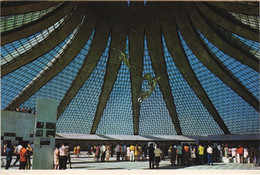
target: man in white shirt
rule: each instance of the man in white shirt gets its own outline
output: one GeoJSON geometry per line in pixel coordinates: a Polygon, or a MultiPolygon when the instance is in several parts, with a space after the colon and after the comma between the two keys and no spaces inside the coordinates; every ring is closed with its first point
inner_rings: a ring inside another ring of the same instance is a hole
{"type": "Polygon", "coordinates": [[[20,144],[18,145],[17,145],[14,151],[14,153],[15,153],[17,157],[14,163],[13,164],[14,167],[15,165],[20,159],[20,154],[19,153],[22,147],[22,145],[20,144]]]}
{"type": "Polygon", "coordinates": [[[65,171],[66,167],[67,159],[66,158],[67,154],[67,150],[64,144],[62,144],[62,145],[59,149],[59,159],[60,157],[59,165],[59,169],[64,169],[65,171]]]}
{"type": "Polygon", "coordinates": [[[105,159],[106,147],[104,142],[103,144],[100,148],[100,152],[101,162],[105,162],[105,159]]]}
{"type": "Polygon", "coordinates": [[[213,150],[211,146],[212,145],[208,145],[207,151],[208,155],[207,159],[208,157],[208,165],[211,165],[209,164],[213,165],[213,160],[212,156],[213,150]]]}

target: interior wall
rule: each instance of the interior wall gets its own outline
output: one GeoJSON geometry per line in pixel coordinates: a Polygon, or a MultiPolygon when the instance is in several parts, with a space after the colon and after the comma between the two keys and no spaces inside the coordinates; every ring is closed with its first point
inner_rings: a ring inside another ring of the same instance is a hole
{"type": "Polygon", "coordinates": [[[19,112],[7,111],[2,110],[1,113],[1,142],[3,146],[3,142],[8,142],[14,145],[20,142],[33,142],[33,136],[35,124],[35,114],[19,112]]]}

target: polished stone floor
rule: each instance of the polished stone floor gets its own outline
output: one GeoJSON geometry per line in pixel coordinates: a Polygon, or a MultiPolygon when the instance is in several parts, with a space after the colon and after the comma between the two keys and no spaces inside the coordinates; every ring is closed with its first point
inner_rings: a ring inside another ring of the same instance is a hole
{"type": "MultiPolygon", "coordinates": [[[[144,175],[144,172],[151,172],[147,174],[154,174],[155,171],[157,175],[161,170],[165,174],[170,174],[176,172],[179,174],[193,174],[189,172],[198,172],[198,174],[206,174],[210,172],[214,174],[214,173],[219,174],[233,174],[233,173],[237,175],[241,173],[242,174],[260,174],[260,167],[257,167],[252,164],[244,163],[245,164],[233,163],[226,163],[218,162],[213,165],[201,165],[187,166],[189,167],[183,166],[171,166],[169,160],[161,161],[159,170],[155,169],[149,170],[148,161],[139,161],[135,162],[123,161],[116,161],[116,157],[111,157],[109,162],[98,162],[94,161],[92,156],[87,155],[84,151],[79,158],[74,158],[72,154],[71,159],[71,163],[72,169],[63,170],[57,171],[51,171],[50,175],[51,174],[59,175],[62,171],[64,175],[64,172],[71,174],[81,174],[81,172],[92,172],[96,175],[100,172],[105,174],[114,172],[114,171],[106,171],[109,170],[115,170],[116,172],[112,174],[116,174],[121,171],[117,170],[123,170],[124,174],[128,174],[128,173],[132,174],[133,172],[144,175]]],[[[5,171],[2,163],[2,174],[8,175],[17,172],[20,174],[28,173],[36,173],[36,170],[26,171],[17,171],[19,168],[19,162],[14,166],[9,167],[11,168],[5,171]]],[[[5,157],[2,157],[1,162],[5,164],[5,157]]],[[[12,165],[15,160],[15,155],[12,161],[12,165]]],[[[46,170],[43,171],[46,173],[46,170]]]]}

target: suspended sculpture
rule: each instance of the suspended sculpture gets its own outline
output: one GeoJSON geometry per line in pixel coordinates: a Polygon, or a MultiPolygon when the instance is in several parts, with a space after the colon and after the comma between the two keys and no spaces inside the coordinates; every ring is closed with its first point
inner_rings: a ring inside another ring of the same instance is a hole
{"type": "MultiPolygon", "coordinates": [[[[138,97],[138,102],[140,103],[148,98],[153,92],[154,91],[156,92],[155,88],[158,83],[160,79],[160,77],[151,77],[153,76],[149,73],[147,73],[142,77],[142,81],[148,81],[148,85],[147,85],[148,90],[144,91],[145,90],[142,90],[139,98],[138,97]]],[[[122,51],[118,49],[112,48],[115,50],[119,52],[119,57],[120,61],[122,61],[129,69],[130,71],[129,55],[125,53],[126,48],[122,51]]]]}

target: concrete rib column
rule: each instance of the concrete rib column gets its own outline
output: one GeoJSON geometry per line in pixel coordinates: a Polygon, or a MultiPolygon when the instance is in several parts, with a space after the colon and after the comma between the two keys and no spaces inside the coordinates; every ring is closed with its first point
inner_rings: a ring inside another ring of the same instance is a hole
{"type": "Polygon", "coordinates": [[[134,135],[138,135],[139,133],[139,124],[140,108],[140,104],[138,103],[138,99],[140,95],[142,86],[142,79],[143,65],[144,43],[144,7],[143,2],[131,2],[131,4],[129,10],[129,43],[129,48],[131,71],[130,69],[131,87],[132,99],[133,117],[133,121],[134,135]]]}
{"type": "MultiPolygon", "coordinates": [[[[66,2],[53,11],[39,19],[35,21],[29,23],[20,27],[9,31],[3,32],[1,34],[1,44],[3,45],[17,40],[34,34],[41,31],[54,24],[59,20],[69,13],[78,3],[76,2],[66,2]]],[[[80,5],[82,3],[81,1],[80,5]]]]}
{"type": "Polygon", "coordinates": [[[69,64],[85,45],[88,39],[91,35],[95,26],[96,22],[96,14],[90,14],[88,13],[78,33],[72,42],[68,49],[54,65],[47,71],[45,73],[40,79],[36,79],[29,88],[19,94],[20,95],[9,104],[5,109],[10,110],[14,109],[28,99],[44,85],[61,71],[69,64]]]}
{"type": "Polygon", "coordinates": [[[178,13],[176,13],[177,18],[177,24],[183,37],[185,41],[199,60],[214,74],[218,77],[228,86],[241,97],[254,108],[255,108],[255,110],[259,111],[258,101],[248,90],[244,88],[244,86],[235,79],[229,72],[224,69],[224,67],[221,62],[217,62],[209,52],[204,46],[202,42],[199,38],[194,30],[182,5],[177,5],[176,3],[176,8],[178,9],[178,13]]]}
{"type": "Polygon", "coordinates": [[[209,8],[206,3],[198,2],[196,2],[195,5],[197,6],[201,13],[202,13],[209,19],[213,22],[217,24],[225,29],[243,37],[248,38],[251,40],[258,42],[259,40],[259,31],[253,28],[251,28],[242,23],[237,23],[237,21],[231,20],[222,16],[222,15],[209,8]],[[209,14],[211,15],[208,15],[209,14]]]}
{"type": "Polygon", "coordinates": [[[252,6],[244,4],[240,4],[236,2],[207,2],[208,3],[216,7],[221,8],[226,10],[226,11],[239,13],[242,14],[250,15],[259,16],[259,5],[257,6],[252,6]]]}
{"type": "Polygon", "coordinates": [[[47,38],[44,42],[39,44],[40,45],[35,48],[31,48],[34,49],[22,55],[13,60],[2,65],[1,76],[2,77],[19,68],[33,61],[47,52],[48,52],[61,42],[66,39],[81,22],[84,15],[84,11],[85,7],[83,6],[78,6],[75,10],[72,15],[65,24],[58,29],[57,30],[52,36],[47,38]]]}
{"type": "Polygon", "coordinates": [[[96,112],[94,120],[91,131],[91,134],[95,134],[96,131],[100,122],[103,112],[105,108],[110,95],[114,84],[117,78],[117,75],[121,65],[121,61],[119,58],[119,53],[116,49],[123,51],[125,47],[127,32],[125,13],[128,9],[127,8],[127,4],[124,2],[120,2],[115,4],[114,8],[112,10],[113,16],[112,14],[113,20],[112,32],[111,39],[111,46],[109,58],[103,85],[96,112]]]}
{"type": "Polygon", "coordinates": [[[153,69],[154,69],[156,76],[161,78],[159,81],[160,88],[167,107],[176,131],[178,135],[182,135],[182,132],[175,105],[171,90],[171,89],[167,72],[166,64],[164,58],[162,42],[161,37],[160,22],[157,15],[159,14],[157,10],[160,9],[158,3],[150,2],[152,3],[147,3],[147,6],[145,10],[146,14],[145,33],[147,37],[147,43],[149,50],[153,69]]]}
{"type": "Polygon", "coordinates": [[[180,71],[182,75],[188,83],[202,103],[211,115],[215,121],[223,131],[226,134],[230,134],[230,132],[220,116],[209,98],[201,85],[194,72],[189,63],[188,59],[182,46],[181,43],[178,33],[178,29],[173,15],[172,14],[172,10],[168,3],[166,3],[160,7],[164,9],[164,14],[163,19],[165,20],[161,20],[162,31],[165,38],[165,41],[168,49],[173,58],[174,62],[180,71]]]}
{"type": "Polygon", "coordinates": [[[185,6],[192,23],[193,23],[196,28],[212,43],[225,53],[236,59],[238,61],[250,67],[256,71],[259,71],[258,60],[258,59],[249,52],[243,51],[243,49],[236,46],[232,45],[224,40],[221,36],[216,33],[209,24],[205,22],[199,14],[195,7],[191,4],[186,4],[185,6]]]}
{"type": "MultiPolygon", "coordinates": [[[[99,17],[95,31],[95,32],[92,44],[89,52],[85,59],[84,63],[78,73],[78,74],[71,85],[71,86],[62,100],[58,108],[58,119],[62,113],[70,102],[74,97],[82,86],[83,86],[85,82],[90,76],[92,72],[96,66],[102,54],[106,47],[109,36],[111,32],[111,28],[112,20],[111,15],[107,15],[107,14],[111,14],[112,2],[109,2],[105,3],[97,3],[97,9],[94,9],[99,11],[99,17]]],[[[95,18],[94,15],[93,18],[95,18]]]]}
{"type": "Polygon", "coordinates": [[[1,16],[6,16],[20,14],[28,13],[32,12],[39,11],[50,8],[51,7],[56,6],[62,3],[63,2],[56,2],[47,1],[43,2],[36,2],[29,4],[18,5],[11,6],[1,7],[1,16]]]}

